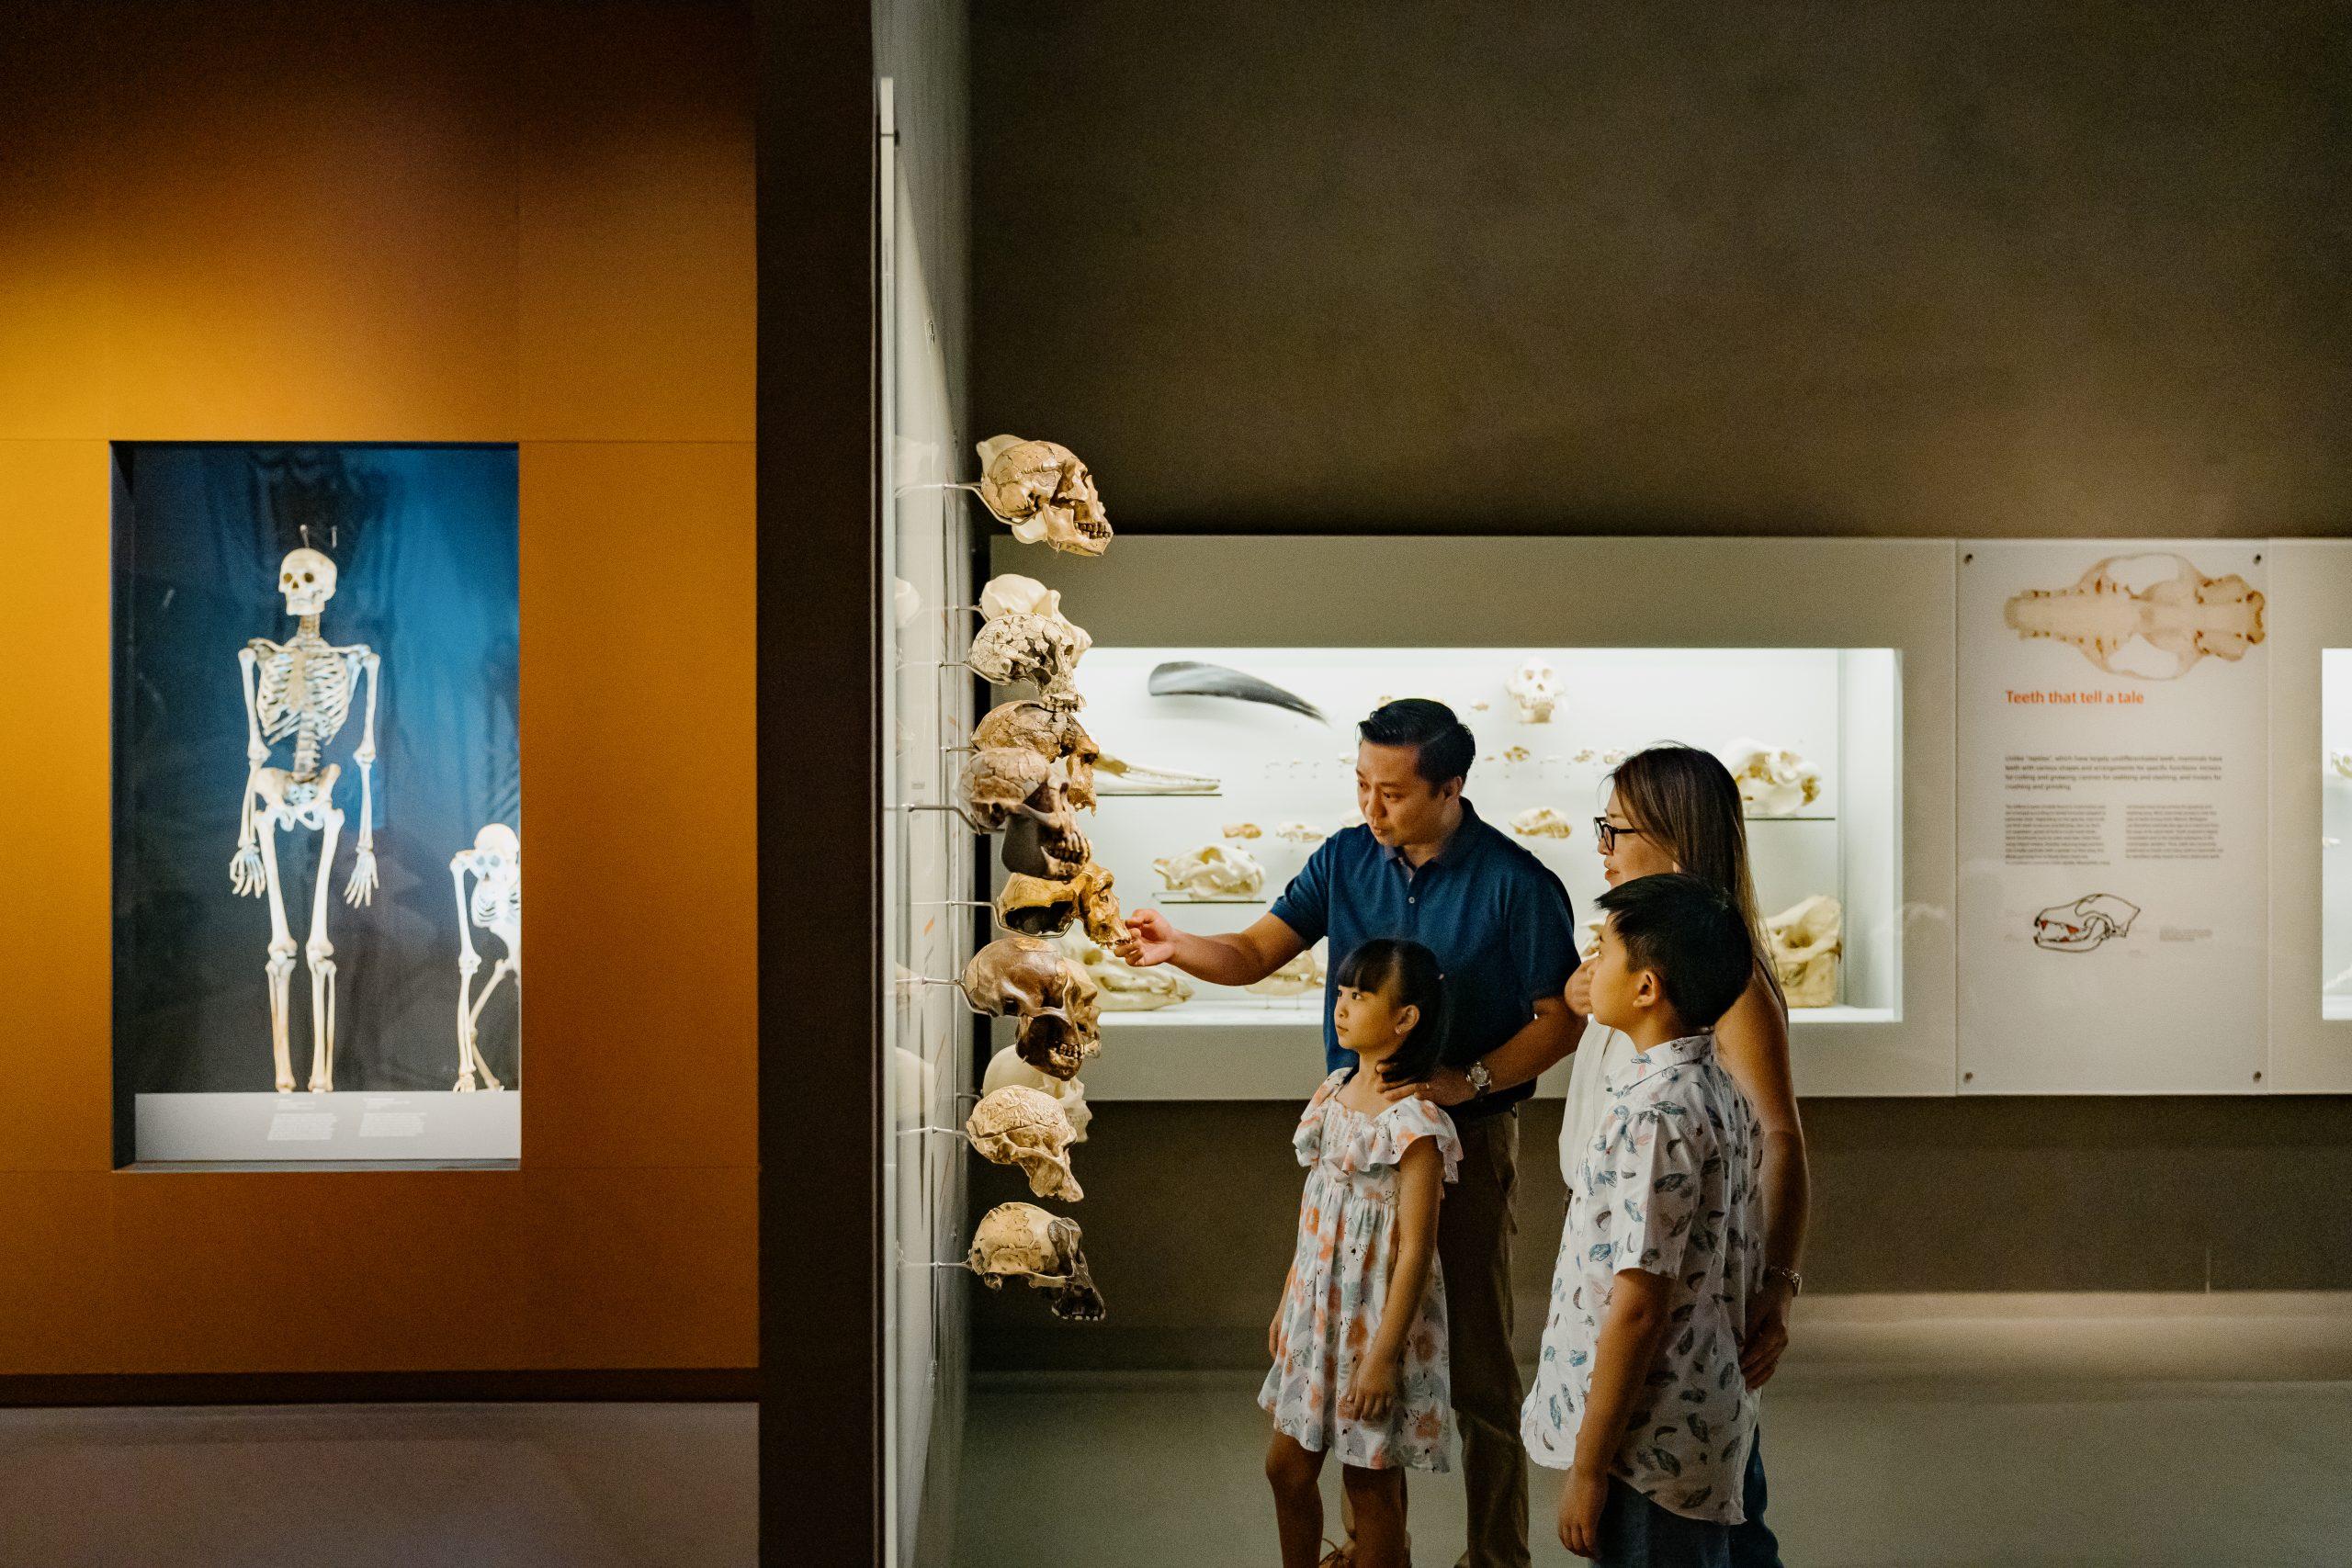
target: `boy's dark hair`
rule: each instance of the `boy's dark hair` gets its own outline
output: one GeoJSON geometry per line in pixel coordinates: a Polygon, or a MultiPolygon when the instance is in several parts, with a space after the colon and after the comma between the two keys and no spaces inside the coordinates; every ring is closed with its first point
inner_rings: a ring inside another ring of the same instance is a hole
{"type": "Polygon", "coordinates": [[[1744,993],[1755,970],[1756,953],[1749,930],[1735,901],[1708,881],[1683,872],[1639,877],[1605,891],[1595,902],[1607,914],[1633,968],[1658,974],[1667,998],[1688,1030],[1710,1030],[1744,993]]]}
{"type": "Polygon", "coordinates": [[[1416,771],[1433,789],[1467,774],[1475,755],[1475,739],[1450,707],[1432,699],[1408,698],[1385,703],[1359,723],[1360,739],[1384,747],[1409,745],[1416,748],[1416,771]]]}
{"type": "Polygon", "coordinates": [[[1381,1064],[1380,1077],[1385,1084],[1425,1082],[1440,1065],[1446,1032],[1442,975],[1433,952],[1418,942],[1398,939],[1373,939],[1357,946],[1341,959],[1334,976],[1336,985],[1363,991],[1389,994],[1397,1006],[1413,1005],[1420,1010],[1415,1028],[1398,1048],[1381,1064]]]}

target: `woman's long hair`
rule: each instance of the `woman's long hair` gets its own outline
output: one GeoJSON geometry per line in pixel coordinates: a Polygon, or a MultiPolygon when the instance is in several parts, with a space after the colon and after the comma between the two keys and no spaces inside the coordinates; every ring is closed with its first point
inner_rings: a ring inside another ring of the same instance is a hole
{"type": "Polygon", "coordinates": [[[1675,743],[1650,747],[1629,757],[1609,775],[1626,817],[1668,852],[1682,870],[1719,886],[1734,900],[1748,928],[1758,964],[1785,1016],[1787,1005],[1772,960],[1753,885],[1741,797],[1728,769],[1710,751],[1675,743]]]}

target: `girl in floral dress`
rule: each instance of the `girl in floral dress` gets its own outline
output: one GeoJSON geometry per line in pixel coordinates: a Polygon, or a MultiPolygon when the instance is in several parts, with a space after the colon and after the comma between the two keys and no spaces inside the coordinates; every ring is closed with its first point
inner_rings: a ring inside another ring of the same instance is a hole
{"type": "Polygon", "coordinates": [[[1336,1451],[1342,1463],[1357,1568],[1408,1568],[1404,1469],[1448,1470],[1454,1432],[1448,1383],[1445,1293],[1434,1250],[1442,1183],[1454,1179],[1461,1146],[1446,1112],[1417,1096],[1390,1101],[1381,1086],[1426,1079],[1438,1065],[1442,1040],[1442,977],[1432,953],[1412,942],[1372,940],[1349,953],[1338,968],[1334,1026],[1340,1043],[1358,1058],[1317,1088],[1293,1140],[1301,1164],[1308,1167],[1294,1262],[1268,1337],[1272,1363],[1259,1399],[1274,1418],[1266,1472],[1274,1492],[1284,1568],[1317,1568],[1324,1519],[1318,1477],[1327,1453],[1336,1451]]]}

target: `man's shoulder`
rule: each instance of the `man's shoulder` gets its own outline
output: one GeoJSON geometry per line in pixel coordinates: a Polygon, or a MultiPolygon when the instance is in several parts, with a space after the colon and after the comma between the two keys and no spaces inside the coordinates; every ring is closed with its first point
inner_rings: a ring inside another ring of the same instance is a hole
{"type": "Polygon", "coordinates": [[[1565,889],[1558,876],[1534,852],[1481,815],[1470,825],[1494,874],[1510,882],[1565,889]]]}

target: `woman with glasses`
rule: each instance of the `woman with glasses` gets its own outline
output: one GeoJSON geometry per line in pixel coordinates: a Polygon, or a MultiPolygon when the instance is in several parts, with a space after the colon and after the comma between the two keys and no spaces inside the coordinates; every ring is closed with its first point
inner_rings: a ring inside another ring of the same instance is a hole
{"type": "MultiPolygon", "coordinates": [[[[1594,822],[1605,878],[1611,886],[1647,875],[1678,871],[1701,876],[1721,887],[1745,916],[1755,949],[1755,970],[1745,994],[1714,1027],[1716,1052],[1755,1110],[1763,1132],[1762,1189],[1766,1246],[1765,1277],[1751,1292],[1740,1365],[1750,1388],[1770,1379],[1786,1345],[1789,1306],[1799,1291],[1809,1188],[1804,1143],[1790,1066],[1786,1004],[1771,964],[1751,877],[1740,795],[1728,771],[1711,752],[1679,745],[1660,745],[1636,753],[1613,770],[1607,812],[1594,822]]],[[[1634,1054],[1631,1042],[1613,1031],[1599,1030],[1575,1055],[1560,1146],[1564,1169],[1573,1182],[1606,1100],[1606,1078],[1634,1054]]],[[[1777,1540],[1763,1520],[1766,1489],[1759,1443],[1750,1453],[1744,1486],[1747,1522],[1732,1529],[1730,1560],[1736,1568],[1779,1568],[1777,1540]]],[[[1574,975],[1566,992],[1572,1010],[1589,1015],[1590,966],[1574,975]]]]}

